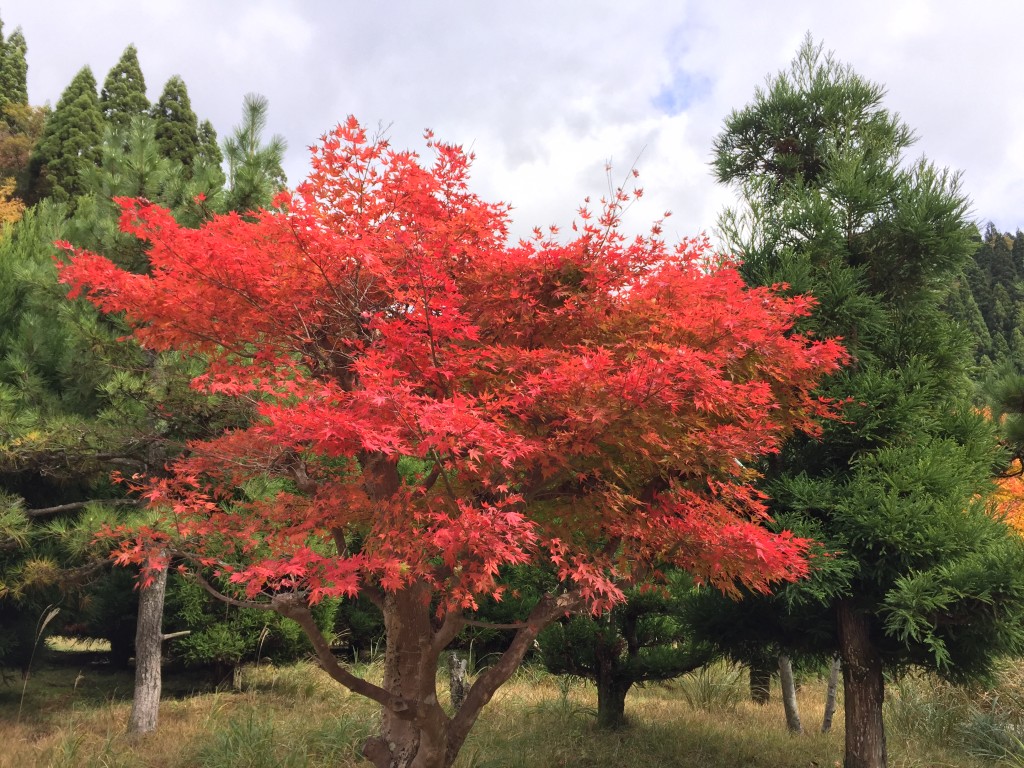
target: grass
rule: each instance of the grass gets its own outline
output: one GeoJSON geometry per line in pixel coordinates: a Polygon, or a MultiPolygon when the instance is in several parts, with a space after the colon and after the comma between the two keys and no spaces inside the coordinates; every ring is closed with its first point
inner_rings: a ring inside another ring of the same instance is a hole
{"type": "MultiPolygon", "coordinates": [[[[0,685],[0,766],[187,768],[304,768],[368,766],[358,757],[362,741],[376,729],[376,708],[346,691],[310,663],[245,668],[241,692],[201,690],[168,674],[169,696],[163,701],[159,731],[135,742],[124,733],[130,707],[131,677],[76,659],[72,666],[39,666],[28,686],[22,723],[15,723],[20,685],[0,685]]],[[[463,748],[456,768],[726,768],[832,768],[842,763],[842,718],[830,735],[815,732],[823,714],[825,681],[806,680],[798,697],[807,734],[795,738],[787,732],[777,689],[767,707],[754,706],[743,694],[746,678],[727,668],[716,668],[669,683],[633,689],[627,699],[628,729],[607,734],[594,728],[596,694],[593,685],[577,679],[564,681],[527,666],[496,694],[463,748]]],[[[894,768],[979,768],[996,764],[1024,766],[1024,750],[1016,751],[1018,687],[1008,686],[997,695],[945,689],[927,678],[911,678],[897,684],[888,703],[890,765],[894,768]],[[997,754],[984,754],[981,744],[1004,744],[997,754]],[[990,718],[981,726],[973,722],[981,712],[990,718]],[[997,731],[1002,741],[985,741],[997,731]]],[[[372,678],[379,678],[379,663],[362,668],[372,678]]]]}

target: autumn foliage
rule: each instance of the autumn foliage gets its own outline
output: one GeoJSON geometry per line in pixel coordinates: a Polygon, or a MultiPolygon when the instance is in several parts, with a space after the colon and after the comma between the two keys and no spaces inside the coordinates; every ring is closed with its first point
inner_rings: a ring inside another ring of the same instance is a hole
{"type": "MultiPolygon", "coordinates": [[[[146,201],[122,200],[122,228],[149,242],[150,275],[129,274],[99,255],[77,251],[62,269],[63,279],[107,312],[125,312],[137,341],[148,348],[201,355],[208,367],[193,385],[204,391],[251,401],[257,415],[250,426],[192,446],[166,479],[153,480],[145,490],[152,504],[170,511],[165,524],[131,535],[119,550],[122,561],[142,561],[161,550],[226,575],[254,601],[290,595],[289,608],[330,595],[368,594],[389,615],[422,610],[434,650],[445,646],[483,595],[501,597],[503,566],[533,562],[553,568],[561,580],[560,602],[530,616],[528,633],[569,609],[605,609],[622,597],[619,585],[674,564],[725,590],[741,584],[756,590],[806,574],[807,541],[766,531],[764,500],[750,487],[752,463],[827,411],[811,389],[842,360],[840,345],[791,332],[812,301],[745,286],[733,266],[698,239],[668,246],[656,225],[649,236],[628,239],[618,228],[628,194],[621,191],[593,212],[582,207],[571,239],[538,232],[530,241],[510,242],[507,205],[483,202],[467,189],[470,159],[460,148],[428,139],[429,161],[373,139],[351,118],[315,147],[309,181],[256,217],[222,216],[195,230],[178,226],[167,211],[146,201]],[[269,475],[286,478],[285,489],[267,498],[237,492],[249,479],[269,475]]],[[[360,690],[414,727],[416,744],[400,762],[438,748],[452,759],[464,735],[438,735],[428,723],[422,689],[410,691],[406,680],[360,690]]],[[[463,705],[468,723],[491,694],[483,689],[463,705]]],[[[389,624],[388,653],[402,644],[389,624]]]]}

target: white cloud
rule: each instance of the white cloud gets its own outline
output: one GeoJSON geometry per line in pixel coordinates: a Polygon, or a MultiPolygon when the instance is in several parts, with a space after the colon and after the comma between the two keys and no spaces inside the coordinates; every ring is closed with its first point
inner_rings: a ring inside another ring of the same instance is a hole
{"type": "Polygon", "coordinates": [[[1007,230],[1024,226],[1021,192],[1024,170],[1024,69],[1018,65],[1017,33],[1024,21],[1024,6],[992,0],[978,0],[969,7],[953,0],[877,0],[841,5],[808,0],[767,3],[726,0],[714,2],[558,2],[482,3],[471,0],[397,0],[384,4],[307,0],[301,3],[178,0],[150,3],[14,0],[1,9],[7,32],[21,23],[29,43],[30,95],[34,102],[54,101],[80,66],[89,62],[100,82],[127,43],[136,43],[153,98],[172,73],[186,79],[196,111],[225,135],[239,118],[242,95],[256,90],[270,99],[270,131],[285,134],[290,144],[287,169],[293,182],[305,174],[307,145],[351,112],[368,125],[389,124],[395,145],[419,147],[422,130],[431,126],[440,138],[472,146],[479,156],[475,171],[478,188],[489,197],[513,201],[522,227],[568,221],[584,196],[605,190],[604,162],[611,157],[619,179],[644,147],[638,163],[646,198],[631,214],[630,224],[642,230],[667,207],[675,212],[668,231],[686,235],[711,228],[730,192],[714,185],[708,165],[712,142],[729,110],[744,106],[767,75],[787,65],[807,30],[863,75],[889,86],[888,107],[900,112],[921,137],[917,149],[940,164],[962,169],[977,215],[1007,230]]]}

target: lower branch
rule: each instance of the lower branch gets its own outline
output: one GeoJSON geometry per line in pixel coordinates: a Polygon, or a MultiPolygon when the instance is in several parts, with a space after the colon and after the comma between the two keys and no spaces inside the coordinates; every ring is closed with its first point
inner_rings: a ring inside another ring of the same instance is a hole
{"type": "Polygon", "coordinates": [[[305,632],[311,643],[323,669],[335,680],[350,690],[377,702],[404,719],[415,720],[417,713],[417,703],[393,695],[386,690],[350,673],[339,664],[330,647],[316,623],[304,599],[297,594],[283,593],[273,597],[271,601],[271,609],[283,616],[296,621],[305,632]]]}
{"type": "Polygon", "coordinates": [[[561,616],[583,610],[587,603],[578,592],[568,592],[556,597],[551,595],[544,596],[527,617],[525,625],[517,631],[509,647],[502,655],[496,664],[480,675],[468,692],[462,705],[451,721],[448,733],[448,754],[453,755],[457,753],[482,709],[490,700],[498,688],[509,679],[518,667],[540,633],[546,626],[561,616]]]}

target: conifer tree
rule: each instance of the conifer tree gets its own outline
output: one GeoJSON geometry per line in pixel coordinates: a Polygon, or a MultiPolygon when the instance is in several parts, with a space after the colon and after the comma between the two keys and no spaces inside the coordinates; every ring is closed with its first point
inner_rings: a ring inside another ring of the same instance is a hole
{"type": "Polygon", "coordinates": [[[263,144],[263,133],[266,129],[269,106],[267,99],[263,95],[250,93],[244,97],[242,122],[224,142],[224,148],[228,163],[228,180],[229,190],[227,198],[228,209],[243,212],[269,206],[274,195],[285,186],[286,180],[281,164],[287,147],[285,139],[279,135],[272,136],[267,144],[263,144]]]}
{"type": "Polygon", "coordinates": [[[145,81],[137,56],[137,50],[134,45],[129,45],[113,68],[109,72],[104,82],[100,97],[100,104],[106,121],[116,129],[126,128],[133,119],[148,113],[150,106],[146,93],[145,81]]]}
{"type": "Polygon", "coordinates": [[[186,85],[180,77],[175,75],[168,80],[158,100],[151,109],[151,114],[156,121],[156,138],[163,155],[187,168],[191,168],[199,151],[199,138],[197,117],[192,109],[186,85]]]}
{"type": "Polygon", "coordinates": [[[220,167],[223,163],[224,158],[219,145],[216,131],[210,120],[205,120],[200,123],[198,132],[199,144],[199,149],[196,157],[202,162],[212,166],[220,167]]]}
{"type": "Polygon", "coordinates": [[[0,110],[10,105],[28,105],[27,82],[27,43],[19,26],[10,36],[7,40],[0,43],[0,110]]]}
{"type": "Polygon", "coordinates": [[[812,293],[820,302],[803,329],[817,334],[843,337],[853,360],[847,369],[830,377],[822,392],[844,403],[842,419],[828,424],[819,440],[795,438],[764,468],[774,515],[780,524],[821,541],[834,565],[805,584],[788,588],[774,607],[791,615],[761,625],[783,642],[787,623],[817,634],[842,656],[845,692],[846,768],[879,768],[887,764],[882,713],[885,671],[923,665],[955,681],[985,675],[999,653],[1020,648],[1024,614],[1024,542],[985,509],[996,452],[991,426],[972,409],[966,336],[943,312],[944,295],[960,278],[973,248],[966,201],[953,175],[922,161],[907,167],[902,160],[913,139],[912,131],[882,105],[884,89],[859,77],[808,39],[789,69],[770,79],[746,108],[732,113],[714,147],[717,178],[740,191],[745,209],[724,214],[721,231],[744,259],[744,275],[751,284],[787,284],[797,293],[812,293]]]}
{"type": "Polygon", "coordinates": [[[103,136],[103,120],[96,91],[96,80],[87,65],[81,69],[61,96],[53,113],[47,121],[41,138],[34,150],[30,164],[30,173],[33,180],[32,201],[50,196],[59,202],[69,201],[84,192],[83,175],[88,169],[97,165],[100,159],[103,136]]]}

